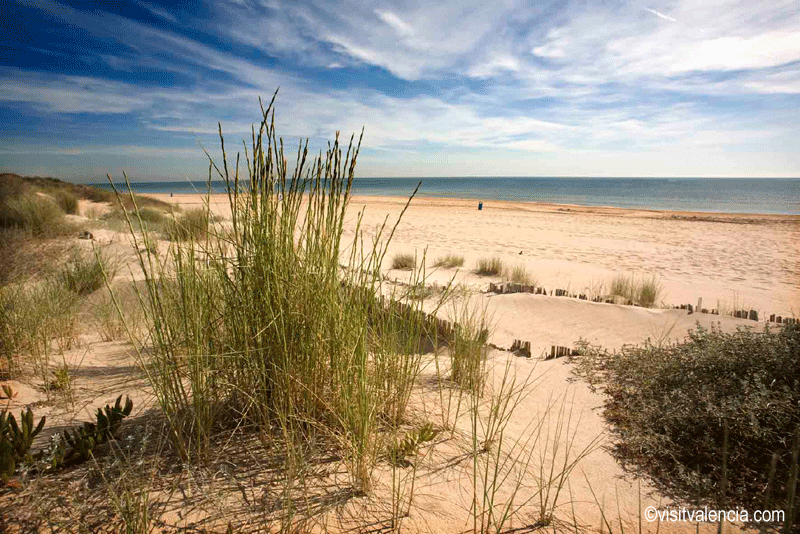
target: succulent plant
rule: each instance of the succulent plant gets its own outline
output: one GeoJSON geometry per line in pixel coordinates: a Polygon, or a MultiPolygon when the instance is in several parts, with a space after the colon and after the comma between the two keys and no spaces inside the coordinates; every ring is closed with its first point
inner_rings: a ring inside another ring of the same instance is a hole
{"type": "Polygon", "coordinates": [[[0,414],[0,478],[5,483],[13,474],[19,462],[30,460],[29,451],[34,439],[41,431],[45,423],[46,418],[42,417],[38,424],[34,427],[33,413],[29,407],[26,412],[21,412],[19,425],[13,414],[3,410],[0,414]]]}
{"type": "Polygon", "coordinates": [[[52,456],[53,467],[63,467],[76,464],[90,459],[96,447],[110,440],[115,438],[123,419],[132,412],[133,402],[127,396],[124,408],[121,403],[122,395],[117,398],[114,406],[106,405],[105,409],[98,408],[96,414],[97,423],[87,422],[74,430],[63,430],[63,439],[58,446],[62,449],[52,456]]]}
{"type": "Polygon", "coordinates": [[[407,466],[409,463],[408,458],[417,454],[421,445],[434,439],[438,435],[439,431],[435,429],[431,423],[427,423],[418,429],[407,433],[403,440],[391,447],[388,454],[389,461],[396,465],[407,466]]]}

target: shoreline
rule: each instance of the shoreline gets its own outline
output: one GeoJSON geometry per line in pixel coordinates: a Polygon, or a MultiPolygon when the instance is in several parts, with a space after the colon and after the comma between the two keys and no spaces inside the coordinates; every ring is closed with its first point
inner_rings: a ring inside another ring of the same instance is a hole
{"type": "MultiPolygon", "coordinates": [[[[457,197],[418,197],[412,200],[411,205],[416,207],[439,208],[461,208],[477,211],[478,202],[483,202],[483,211],[497,210],[526,212],[530,213],[585,214],[637,218],[740,223],[749,224],[786,223],[800,223],[800,214],[777,214],[672,210],[641,208],[628,208],[612,206],[600,206],[529,201],[485,200],[457,197]]],[[[409,197],[384,195],[352,195],[349,204],[383,204],[389,206],[404,206],[409,197]]],[[[178,193],[171,197],[169,193],[138,193],[142,196],[148,196],[162,201],[183,204],[202,204],[202,198],[210,195],[199,193],[178,193]]],[[[222,199],[226,205],[229,197],[226,193],[211,193],[210,198],[214,204],[219,204],[222,199]]]]}

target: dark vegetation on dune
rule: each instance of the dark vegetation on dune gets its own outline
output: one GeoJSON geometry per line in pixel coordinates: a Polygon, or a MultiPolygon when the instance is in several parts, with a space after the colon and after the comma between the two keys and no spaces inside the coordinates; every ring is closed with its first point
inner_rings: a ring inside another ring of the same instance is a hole
{"type": "Polygon", "coordinates": [[[800,326],[793,324],[776,331],[767,327],[761,332],[743,329],[730,333],[696,327],[683,343],[628,346],[614,353],[583,343],[581,356],[574,358],[576,374],[606,394],[604,415],[617,437],[613,452],[626,467],[648,477],[667,495],[697,506],[751,510],[784,509],[787,515],[782,532],[798,532],[798,499],[796,494],[800,422],[800,326]]]}

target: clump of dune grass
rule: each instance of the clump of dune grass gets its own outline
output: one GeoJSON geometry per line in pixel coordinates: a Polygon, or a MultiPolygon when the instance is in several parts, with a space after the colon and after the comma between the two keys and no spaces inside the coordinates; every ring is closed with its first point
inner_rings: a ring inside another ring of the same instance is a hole
{"type": "Polygon", "coordinates": [[[458,267],[462,267],[464,263],[464,258],[465,257],[450,253],[446,255],[440,257],[434,262],[434,267],[449,269],[458,267]]]}
{"type": "Polygon", "coordinates": [[[78,295],[64,286],[57,278],[53,277],[35,283],[10,285],[0,289],[0,352],[6,372],[13,373],[24,367],[34,372],[42,381],[42,385],[46,391],[52,379],[51,366],[55,351],[62,352],[71,348],[77,340],[77,313],[79,302],[78,295]],[[22,363],[21,358],[29,359],[26,363],[22,363]]]}
{"type": "Polygon", "coordinates": [[[393,256],[392,263],[392,269],[406,270],[413,270],[416,266],[416,259],[415,255],[408,253],[401,253],[393,256]]]}
{"type": "Polygon", "coordinates": [[[654,276],[648,279],[643,279],[639,282],[637,294],[637,300],[640,306],[651,307],[655,306],[661,294],[663,287],[656,277],[654,276]]]}
{"type": "Polygon", "coordinates": [[[500,276],[504,271],[504,266],[502,260],[496,256],[491,258],[482,258],[478,261],[475,273],[481,276],[500,276]]]}
{"type": "Polygon", "coordinates": [[[633,274],[629,277],[619,274],[613,277],[608,285],[608,294],[611,296],[620,296],[640,306],[649,307],[655,306],[663,290],[663,286],[654,275],[648,278],[643,277],[638,280],[633,274]]]}
{"type": "Polygon", "coordinates": [[[537,285],[536,279],[529,273],[524,265],[516,265],[511,271],[507,273],[507,280],[513,282],[526,285],[537,285]]]}
{"type": "Polygon", "coordinates": [[[40,278],[62,262],[63,257],[67,255],[73,244],[65,239],[32,236],[30,232],[22,229],[12,228],[0,229],[0,286],[11,283],[32,278],[40,278]]]}
{"type": "Polygon", "coordinates": [[[56,193],[55,198],[56,202],[62,211],[67,214],[78,214],[78,200],[76,196],[68,192],[63,191],[56,193]]]}
{"type": "Polygon", "coordinates": [[[467,300],[463,304],[453,303],[452,315],[458,326],[458,333],[449,344],[449,351],[451,360],[450,375],[451,380],[458,384],[461,390],[482,394],[485,385],[486,375],[486,345],[489,328],[489,319],[486,309],[475,306],[467,300]]]}
{"type": "Polygon", "coordinates": [[[113,279],[116,273],[117,265],[107,254],[99,250],[87,253],[79,250],[74,250],[70,259],[64,266],[59,274],[61,285],[79,295],[84,296],[94,292],[105,284],[106,279],[113,279]]]}
{"type": "MultiPolygon", "coordinates": [[[[144,347],[133,341],[169,425],[173,445],[184,460],[208,458],[212,437],[222,428],[255,428],[287,450],[285,483],[288,496],[302,473],[304,443],[327,442],[341,458],[357,491],[369,491],[374,466],[383,452],[384,432],[400,423],[420,367],[423,342],[430,331],[419,301],[382,294],[380,270],[393,229],[384,225],[375,239],[363,240],[357,231],[343,269],[341,240],[359,146],[351,144],[344,157],[337,138],[325,154],[309,165],[307,145],[299,150],[294,173],[289,176],[270,116],[271,103],[253,137],[252,151],[245,152],[249,180],[240,180],[240,169],[229,161],[223,146],[223,165],[210,164],[226,184],[231,210],[230,230],[212,233],[188,231],[173,243],[163,264],[141,250],[141,239],[128,221],[144,280],[141,296],[153,346],[144,347]]],[[[188,221],[197,218],[207,228],[207,211],[179,216],[175,229],[189,226],[188,221]]],[[[412,284],[425,280],[416,268],[412,270],[412,284]]]]}
{"type": "Polygon", "coordinates": [[[149,223],[160,224],[164,223],[167,219],[167,215],[164,211],[154,208],[150,207],[146,207],[139,210],[138,214],[141,220],[149,223]]]}

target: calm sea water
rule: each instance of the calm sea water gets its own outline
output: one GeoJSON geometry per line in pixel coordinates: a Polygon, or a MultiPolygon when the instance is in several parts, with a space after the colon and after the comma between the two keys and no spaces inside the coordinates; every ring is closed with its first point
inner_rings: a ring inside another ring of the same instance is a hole
{"type": "MultiPolygon", "coordinates": [[[[420,196],[466,198],[481,200],[503,200],[620,207],[625,208],[663,209],[708,212],[780,214],[800,214],[800,179],[758,178],[717,178],[711,179],[689,178],[553,178],[548,177],[510,178],[505,177],[466,178],[355,178],[353,192],[357,195],[390,196],[408,196],[421,180],[420,196]]],[[[144,182],[132,184],[136,193],[189,193],[207,191],[207,182],[144,182]]],[[[217,192],[225,192],[223,182],[213,182],[212,189],[217,192]]],[[[109,184],[95,184],[107,188],[109,184]]]]}

